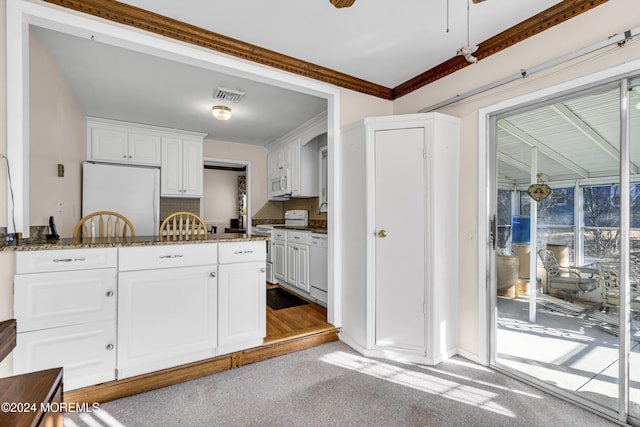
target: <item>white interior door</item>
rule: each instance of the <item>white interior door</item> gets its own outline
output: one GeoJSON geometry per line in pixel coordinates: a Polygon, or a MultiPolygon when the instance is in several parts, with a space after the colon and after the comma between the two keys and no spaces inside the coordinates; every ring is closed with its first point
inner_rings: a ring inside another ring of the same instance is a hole
{"type": "Polygon", "coordinates": [[[425,300],[426,258],[425,241],[426,205],[425,164],[425,132],[423,128],[404,129],[377,131],[375,135],[375,263],[376,345],[423,351],[425,347],[425,300]]]}

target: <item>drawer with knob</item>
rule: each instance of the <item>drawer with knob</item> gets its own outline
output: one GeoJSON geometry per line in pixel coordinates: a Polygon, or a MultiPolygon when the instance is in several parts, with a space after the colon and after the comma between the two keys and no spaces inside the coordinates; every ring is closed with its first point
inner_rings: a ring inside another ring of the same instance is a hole
{"type": "Polygon", "coordinates": [[[76,324],[86,323],[111,319],[115,319],[117,295],[116,274],[115,268],[31,274],[19,274],[14,277],[14,313],[17,321],[17,333],[76,324]]]}
{"type": "Polygon", "coordinates": [[[62,366],[64,370],[64,386],[65,392],[71,390],[113,380],[115,379],[116,353],[116,340],[115,319],[35,331],[18,334],[17,346],[14,350],[14,375],[62,366]]]}

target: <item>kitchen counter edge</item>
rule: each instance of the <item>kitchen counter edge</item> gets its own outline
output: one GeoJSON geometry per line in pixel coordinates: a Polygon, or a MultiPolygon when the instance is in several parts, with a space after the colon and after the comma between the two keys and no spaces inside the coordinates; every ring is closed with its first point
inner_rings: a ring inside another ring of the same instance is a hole
{"type": "Polygon", "coordinates": [[[241,242],[263,241],[271,239],[267,236],[251,236],[236,234],[209,235],[206,239],[196,240],[161,240],[157,237],[136,237],[132,240],[111,242],[75,242],[72,238],[52,241],[38,242],[27,242],[15,244],[0,245],[0,252],[5,251],[32,251],[47,250],[70,249],[102,248],[117,247],[130,247],[143,246],[193,244],[214,243],[241,242]]]}

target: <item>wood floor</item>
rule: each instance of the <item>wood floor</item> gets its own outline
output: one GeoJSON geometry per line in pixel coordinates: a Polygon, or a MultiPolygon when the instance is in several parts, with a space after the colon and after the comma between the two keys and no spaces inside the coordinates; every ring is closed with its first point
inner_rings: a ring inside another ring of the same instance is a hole
{"type": "MultiPolygon", "coordinates": [[[[267,329],[264,344],[267,345],[302,336],[326,331],[335,330],[334,326],[326,322],[327,316],[326,308],[311,302],[309,304],[277,310],[274,310],[267,305],[267,329]]],[[[267,288],[277,288],[277,285],[267,284],[267,288]]]]}
{"type": "MultiPolygon", "coordinates": [[[[122,380],[117,380],[64,393],[64,402],[87,403],[104,402],[187,381],[286,354],[310,348],[324,343],[338,340],[338,329],[327,322],[326,309],[314,303],[277,310],[273,310],[267,305],[267,332],[262,346],[216,357],[122,380]]],[[[278,286],[267,284],[268,288],[278,286]]]]}

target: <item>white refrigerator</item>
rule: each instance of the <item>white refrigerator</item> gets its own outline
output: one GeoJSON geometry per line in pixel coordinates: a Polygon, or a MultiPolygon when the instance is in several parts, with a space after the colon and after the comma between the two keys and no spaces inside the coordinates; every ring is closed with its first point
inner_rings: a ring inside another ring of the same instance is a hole
{"type": "Polygon", "coordinates": [[[83,168],[82,215],[83,217],[93,212],[105,210],[121,213],[129,219],[134,227],[136,236],[157,236],[159,232],[159,201],[160,189],[159,168],[136,166],[116,165],[85,162],[83,168]]]}

